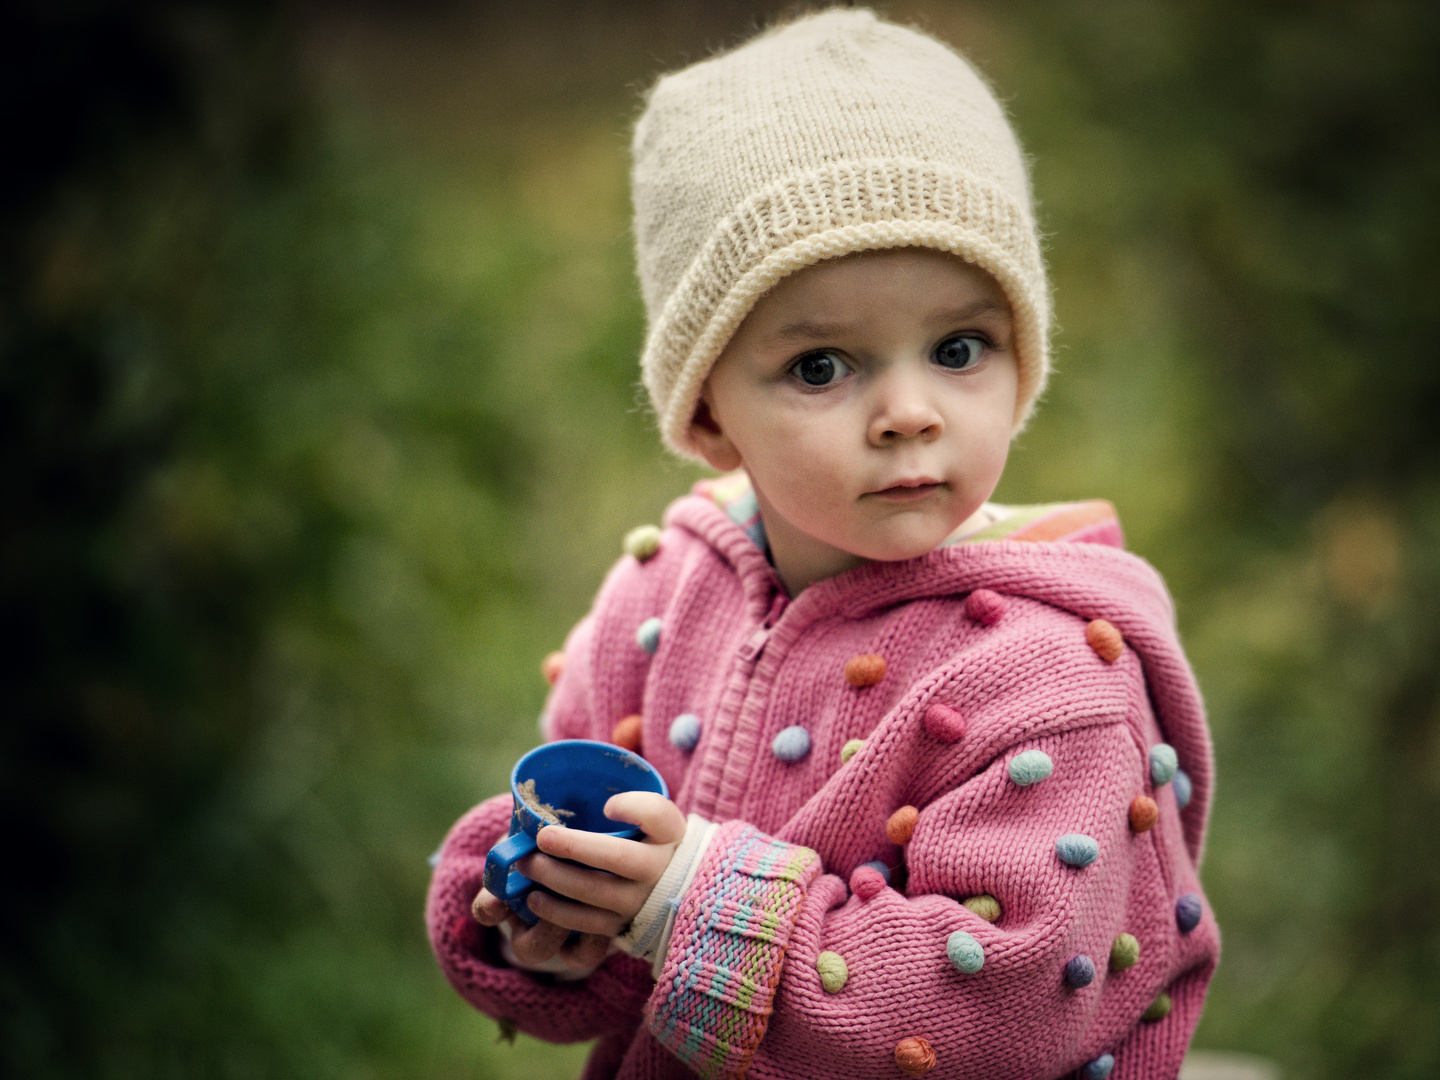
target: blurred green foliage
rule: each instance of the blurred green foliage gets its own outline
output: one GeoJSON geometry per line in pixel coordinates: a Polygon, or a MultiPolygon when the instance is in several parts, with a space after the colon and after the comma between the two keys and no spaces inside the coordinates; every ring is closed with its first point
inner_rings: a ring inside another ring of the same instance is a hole
{"type": "MultiPolygon", "coordinates": [[[[627,526],[657,517],[697,473],[662,457],[634,387],[642,324],[626,234],[625,128],[649,79],[763,24],[773,9],[739,2],[310,8],[100,3],[8,7],[0,31],[9,165],[0,181],[0,481],[3,487],[0,796],[7,836],[0,1069],[30,1077],[573,1076],[584,1049],[503,1042],[442,983],[419,921],[429,852],[458,813],[501,786],[544,698],[536,664],[585,609],[627,526]]],[[[1440,365],[1436,365],[1440,174],[1440,18],[1425,4],[1054,2],[880,5],[964,47],[1001,89],[1031,154],[1061,327],[1053,392],[1017,448],[1000,495],[1013,501],[1102,495],[1118,502],[1133,546],[1167,574],[1212,714],[1221,778],[1204,876],[1227,944],[1197,1045],[1255,1051],[1283,1062],[1287,1077],[1429,1078],[1440,1071],[1440,634],[1440,365]]]]}

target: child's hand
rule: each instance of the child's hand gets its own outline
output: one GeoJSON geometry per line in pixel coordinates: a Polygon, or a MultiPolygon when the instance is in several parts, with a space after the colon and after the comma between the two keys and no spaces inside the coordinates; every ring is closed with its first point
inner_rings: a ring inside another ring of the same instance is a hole
{"type": "Polygon", "coordinates": [[[612,938],[623,930],[643,906],[686,832],[686,817],[675,804],[659,794],[638,791],[618,794],[607,802],[604,813],[609,818],[639,826],[645,835],[639,842],[561,826],[546,826],[536,835],[539,852],[515,864],[520,872],[558,895],[535,890],[528,895],[529,906],[541,921],[528,928],[497,898],[482,889],[472,909],[477,920],[486,926],[512,920],[511,947],[517,959],[528,964],[540,964],[558,953],[572,968],[594,967],[603,959],[612,938]],[[582,933],[574,944],[565,944],[571,930],[582,933]],[[586,864],[573,866],[562,858],[586,864]]]}

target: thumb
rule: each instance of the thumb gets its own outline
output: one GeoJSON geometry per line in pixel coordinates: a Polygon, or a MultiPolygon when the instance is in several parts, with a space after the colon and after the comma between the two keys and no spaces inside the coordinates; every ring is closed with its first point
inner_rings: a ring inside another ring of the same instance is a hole
{"type": "Polygon", "coordinates": [[[606,817],[638,826],[651,841],[658,843],[675,843],[683,839],[687,826],[686,817],[674,802],[657,793],[635,791],[617,794],[607,801],[604,811],[606,817]]]}

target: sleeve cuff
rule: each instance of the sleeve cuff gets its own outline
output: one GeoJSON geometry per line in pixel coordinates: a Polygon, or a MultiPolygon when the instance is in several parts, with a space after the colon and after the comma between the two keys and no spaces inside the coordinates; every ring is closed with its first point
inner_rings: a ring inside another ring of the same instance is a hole
{"type": "Polygon", "coordinates": [[[688,891],[680,900],[674,922],[672,947],[667,950],[646,1019],[653,1036],[692,1069],[707,1077],[742,1078],[768,1026],[791,934],[809,884],[820,871],[820,859],[814,851],[770,837],[739,821],[718,826],[688,891]]]}

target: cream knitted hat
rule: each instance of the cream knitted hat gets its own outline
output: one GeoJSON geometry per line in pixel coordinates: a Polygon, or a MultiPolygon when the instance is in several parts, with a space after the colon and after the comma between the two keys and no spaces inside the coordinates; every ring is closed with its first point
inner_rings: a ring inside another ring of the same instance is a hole
{"type": "Polygon", "coordinates": [[[667,445],[684,456],[699,457],[689,440],[691,421],[706,375],[753,304],[780,279],[810,264],[864,250],[917,246],[951,252],[991,273],[1006,293],[1014,314],[1019,372],[1016,431],[1026,419],[1048,375],[1049,299],[1022,152],[999,104],[977,73],[951,49],[918,31],[879,21],[870,11],[832,9],[765,33],[734,50],[659,79],[634,132],[632,177],[638,270],[649,321],[641,371],[667,445]]]}

